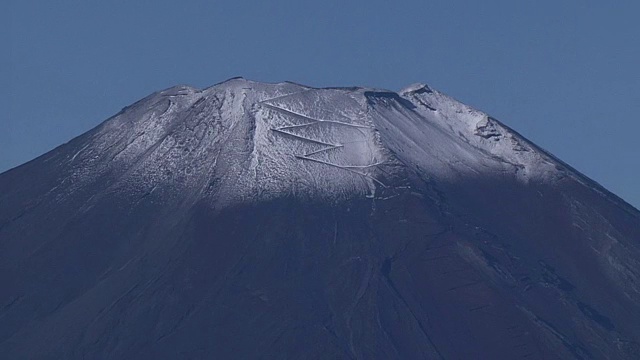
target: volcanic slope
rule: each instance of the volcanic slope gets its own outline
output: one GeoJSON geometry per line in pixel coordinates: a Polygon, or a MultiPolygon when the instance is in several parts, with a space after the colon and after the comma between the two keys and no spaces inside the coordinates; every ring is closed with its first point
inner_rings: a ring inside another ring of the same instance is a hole
{"type": "Polygon", "coordinates": [[[151,95],[130,106],[92,130],[26,164],[0,174],[0,354],[9,359],[112,358],[142,359],[181,358],[507,359],[636,359],[640,357],[640,212],[492,117],[419,83],[399,92],[362,88],[313,88],[292,83],[266,84],[235,78],[204,90],[180,85],[151,95]]]}

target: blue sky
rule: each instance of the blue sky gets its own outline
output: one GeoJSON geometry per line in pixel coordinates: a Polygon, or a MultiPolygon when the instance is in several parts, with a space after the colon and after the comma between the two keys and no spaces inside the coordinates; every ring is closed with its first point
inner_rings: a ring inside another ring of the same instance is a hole
{"type": "Polygon", "coordinates": [[[181,83],[205,87],[234,76],[269,82],[288,80],[315,86],[368,86],[398,90],[412,82],[424,82],[494,116],[636,206],[640,208],[640,26],[640,2],[625,1],[607,2],[563,1],[330,1],[189,1],[96,1],[7,1],[0,5],[0,42],[5,50],[0,55],[0,172],[19,165],[92,128],[127,105],[154,91],[181,83]]]}

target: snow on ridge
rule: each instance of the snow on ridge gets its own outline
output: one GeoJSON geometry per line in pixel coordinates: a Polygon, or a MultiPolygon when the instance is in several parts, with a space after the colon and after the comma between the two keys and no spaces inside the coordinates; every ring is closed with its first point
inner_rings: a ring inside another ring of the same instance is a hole
{"type": "Polygon", "coordinates": [[[210,196],[238,201],[274,198],[286,194],[334,199],[357,196],[375,196],[377,190],[387,187],[379,173],[381,167],[401,160],[424,169],[429,176],[451,178],[468,176],[507,175],[526,181],[533,177],[555,176],[556,170],[521,138],[492,118],[422,84],[411,85],[399,93],[366,88],[314,88],[289,82],[266,84],[239,78],[234,78],[204,89],[181,85],[158,92],[132,105],[88,134],[86,142],[70,153],[68,159],[78,178],[100,176],[109,172],[118,178],[112,188],[146,192],[161,188],[181,190],[195,198],[210,196]]]}
{"type": "Polygon", "coordinates": [[[432,90],[427,84],[421,83],[414,83],[402,89],[399,93],[401,95],[405,95],[409,93],[424,92],[431,92],[432,90]]]}
{"type": "Polygon", "coordinates": [[[414,86],[401,93],[404,98],[412,102],[416,107],[415,111],[427,120],[431,124],[451,134],[454,141],[463,146],[469,146],[477,150],[479,157],[482,153],[494,164],[488,164],[484,161],[483,167],[491,169],[495,172],[512,173],[517,179],[527,182],[533,179],[547,181],[559,177],[555,162],[514,131],[485,113],[462,103],[438,91],[432,89],[427,86],[418,88],[414,86]]]}
{"type": "Polygon", "coordinates": [[[385,185],[376,175],[377,168],[388,161],[388,151],[382,147],[373,126],[367,118],[365,105],[360,94],[346,89],[314,89],[293,83],[263,84],[240,79],[233,79],[203,90],[185,86],[173,87],[156,93],[130,106],[85,136],[85,142],[70,153],[68,162],[79,179],[97,178],[109,173],[117,178],[110,187],[114,191],[147,194],[165,189],[174,194],[192,198],[211,196],[237,202],[242,201],[273,198],[287,194],[336,199],[357,196],[374,196],[376,189],[385,185]]]}

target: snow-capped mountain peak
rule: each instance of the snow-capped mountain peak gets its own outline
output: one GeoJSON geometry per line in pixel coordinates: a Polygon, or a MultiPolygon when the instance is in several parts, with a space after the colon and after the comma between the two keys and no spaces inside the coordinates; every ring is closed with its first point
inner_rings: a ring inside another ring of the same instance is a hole
{"type": "Polygon", "coordinates": [[[518,136],[486,114],[468,107],[422,84],[412,85],[399,93],[363,88],[340,88],[318,89],[292,83],[264,84],[240,78],[234,78],[202,90],[181,85],[156,93],[127,108],[81,139],[74,140],[66,160],[71,176],[97,179],[111,173],[119,178],[113,187],[128,191],[148,192],[163,187],[175,187],[198,193],[197,197],[212,195],[208,184],[215,183],[226,189],[215,196],[233,196],[229,201],[277,197],[283,194],[303,194],[334,199],[348,197],[352,194],[375,197],[376,189],[385,189],[384,177],[393,176],[398,163],[410,163],[425,170],[430,177],[451,179],[472,176],[513,176],[525,181],[534,178],[553,178],[557,171],[553,163],[530,147],[518,136]]]}
{"type": "Polygon", "coordinates": [[[640,348],[640,212],[494,118],[420,83],[398,92],[360,87],[319,89],[288,82],[269,85],[236,77],[203,90],[179,85],[153,94],[128,107],[90,131],[32,161],[0,175],[0,353],[9,358],[338,358],[359,359],[488,358],[637,359],[640,348]]]}

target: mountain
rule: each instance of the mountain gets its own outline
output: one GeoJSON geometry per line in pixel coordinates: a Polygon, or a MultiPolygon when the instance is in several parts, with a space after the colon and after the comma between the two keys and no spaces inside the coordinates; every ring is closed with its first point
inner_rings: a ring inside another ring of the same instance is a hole
{"type": "Polygon", "coordinates": [[[203,90],[181,85],[155,93],[126,108],[92,130],[26,164],[0,174],[0,353],[7,359],[198,359],[202,358],[475,359],[637,359],[640,355],[640,212],[495,119],[420,83],[398,92],[363,88],[313,88],[292,83],[266,84],[235,78],[203,90]]]}

